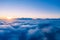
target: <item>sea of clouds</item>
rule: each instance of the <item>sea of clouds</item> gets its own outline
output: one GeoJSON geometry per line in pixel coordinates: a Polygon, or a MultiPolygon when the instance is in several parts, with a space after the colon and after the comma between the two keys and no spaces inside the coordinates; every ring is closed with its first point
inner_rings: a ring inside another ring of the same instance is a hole
{"type": "Polygon", "coordinates": [[[47,19],[33,20],[20,20],[16,19],[11,22],[9,22],[5,20],[0,20],[0,40],[60,40],[60,19],[47,19]]]}

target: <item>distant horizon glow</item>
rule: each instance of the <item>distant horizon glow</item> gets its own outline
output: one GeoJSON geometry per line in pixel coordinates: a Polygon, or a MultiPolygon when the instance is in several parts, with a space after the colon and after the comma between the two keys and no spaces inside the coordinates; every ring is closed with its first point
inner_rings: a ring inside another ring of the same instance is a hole
{"type": "Polygon", "coordinates": [[[59,7],[60,9],[60,4],[59,0],[34,0],[36,1],[32,0],[18,0],[20,1],[16,0],[15,1],[13,0],[7,0],[3,1],[5,0],[2,1],[0,0],[0,18],[8,17],[17,18],[60,18],[60,11],[59,7]]]}

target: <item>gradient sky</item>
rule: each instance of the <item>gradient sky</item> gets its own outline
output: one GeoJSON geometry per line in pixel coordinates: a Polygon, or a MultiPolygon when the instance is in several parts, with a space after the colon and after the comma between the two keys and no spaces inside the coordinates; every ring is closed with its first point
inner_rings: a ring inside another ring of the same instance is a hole
{"type": "Polygon", "coordinates": [[[58,0],[0,0],[0,17],[3,16],[16,17],[26,17],[39,18],[60,18],[60,1],[58,0]]]}

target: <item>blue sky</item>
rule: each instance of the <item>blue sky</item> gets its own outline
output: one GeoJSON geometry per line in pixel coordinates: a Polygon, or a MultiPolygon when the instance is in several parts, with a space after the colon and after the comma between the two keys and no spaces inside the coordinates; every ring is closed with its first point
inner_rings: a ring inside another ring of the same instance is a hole
{"type": "Polygon", "coordinates": [[[26,17],[39,18],[60,18],[60,1],[58,0],[0,0],[0,16],[4,16],[17,17],[26,17]]]}

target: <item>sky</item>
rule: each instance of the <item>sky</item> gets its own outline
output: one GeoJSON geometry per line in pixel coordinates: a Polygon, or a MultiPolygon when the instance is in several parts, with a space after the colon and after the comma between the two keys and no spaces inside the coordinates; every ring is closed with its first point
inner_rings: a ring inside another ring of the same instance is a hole
{"type": "Polygon", "coordinates": [[[24,17],[37,18],[60,18],[60,0],[0,0],[0,17],[6,17],[4,16],[9,17],[24,17]]]}

